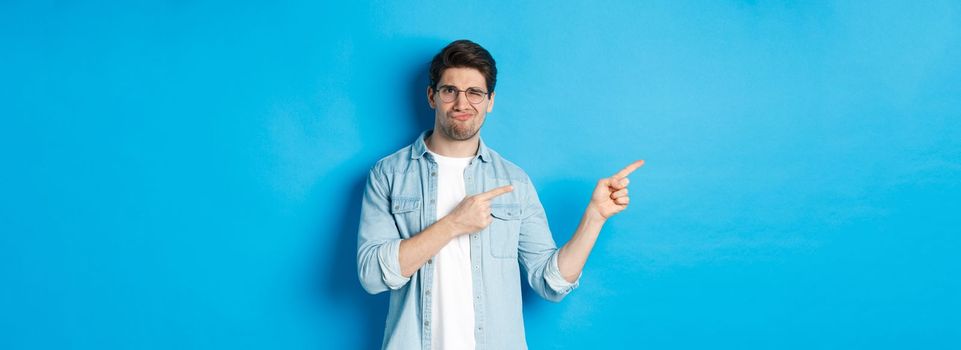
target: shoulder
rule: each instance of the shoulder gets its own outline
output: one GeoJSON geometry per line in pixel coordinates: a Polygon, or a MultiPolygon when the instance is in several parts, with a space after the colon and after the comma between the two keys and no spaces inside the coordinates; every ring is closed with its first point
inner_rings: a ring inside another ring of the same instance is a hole
{"type": "Polygon", "coordinates": [[[407,167],[406,165],[410,162],[411,154],[411,146],[408,145],[380,159],[371,167],[370,171],[373,173],[387,174],[397,172],[407,167]]]}
{"type": "Polygon", "coordinates": [[[513,162],[505,158],[499,153],[492,149],[488,149],[491,155],[490,163],[492,164],[493,174],[495,178],[501,178],[506,180],[515,181],[527,184],[531,182],[530,178],[526,172],[519,166],[513,162]]]}

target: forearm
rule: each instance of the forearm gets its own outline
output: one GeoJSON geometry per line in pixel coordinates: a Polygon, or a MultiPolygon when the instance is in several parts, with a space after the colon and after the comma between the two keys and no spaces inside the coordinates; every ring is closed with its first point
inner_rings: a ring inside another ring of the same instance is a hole
{"type": "Polygon", "coordinates": [[[573,283],[581,273],[591,251],[606,220],[589,206],[585,212],[575,232],[570,240],[559,250],[557,260],[559,269],[562,277],[569,282],[573,283]]]}
{"type": "Polygon", "coordinates": [[[399,261],[401,269],[401,274],[405,277],[410,277],[451,240],[456,236],[455,229],[445,220],[443,219],[436,222],[418,234],[410,238],[401,241],[399,249],[399,261]]]}

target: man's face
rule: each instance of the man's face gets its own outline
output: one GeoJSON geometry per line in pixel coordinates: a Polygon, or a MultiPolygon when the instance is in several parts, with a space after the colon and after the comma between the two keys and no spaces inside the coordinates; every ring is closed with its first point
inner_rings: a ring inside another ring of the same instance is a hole
{"type": "Polygon", "coordinates": [[[437,93],[428,86],[427,93],[430,106],[435,110],[435,130],[441,131],[446,138],[459,141],[467,140],[475,136],[479,131],[484,122],[487,113],[492,111],[494,100],[494,93],[490,94],[489,98],[485,96],[479,103],[470,103],[466,92],[457,92],[453,101],[445,102],[441,95],[445,88],[452,88],[458,90],[469,90],[487,92],[486,78],[475,68],[448,68],[443,73],[437,84],[437,93]]]}

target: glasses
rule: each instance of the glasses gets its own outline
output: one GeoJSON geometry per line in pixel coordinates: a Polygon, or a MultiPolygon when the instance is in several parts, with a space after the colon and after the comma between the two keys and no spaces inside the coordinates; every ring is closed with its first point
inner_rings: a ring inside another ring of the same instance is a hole
{"type": "Polygon", "coordinates": [[[464,92],[468,101],[473,104],[478,104],[484,101],[489,95],[489,93],[477,88],[469,88],[465,90],[460,90],[452,86],[446,85],[434,89],[440,96],[442,101],[448,103],[454,101],[461,92],[464,92]]]}

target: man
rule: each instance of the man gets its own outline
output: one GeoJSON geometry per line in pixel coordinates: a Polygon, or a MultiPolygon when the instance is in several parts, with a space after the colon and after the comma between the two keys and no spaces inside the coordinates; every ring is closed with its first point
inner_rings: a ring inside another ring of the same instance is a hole
{"type": "Polygon", "coordinates": [[[488,51],[467,39],[449,44],[433,58],[429,71],[428,103],[435,112],[434,129],[423,132],[414,143],[378,161],[370,171],[362,204],[357,254],[359,281],[369,294],[391,291],[383,348],[396,349],[526,349],[522,312],[519,268],[523,265],[530,287],[546,300],[559,301],[576,287],[583,267],[605,221],[628,206],[627,176],[644,163],[637,160],[610,178],[599,180],[574,236],[559,250],[550,234],[547,219],[532,182],[525,172],[485,145],[479,132],[495,101],[496,65],[488,51]]]}

